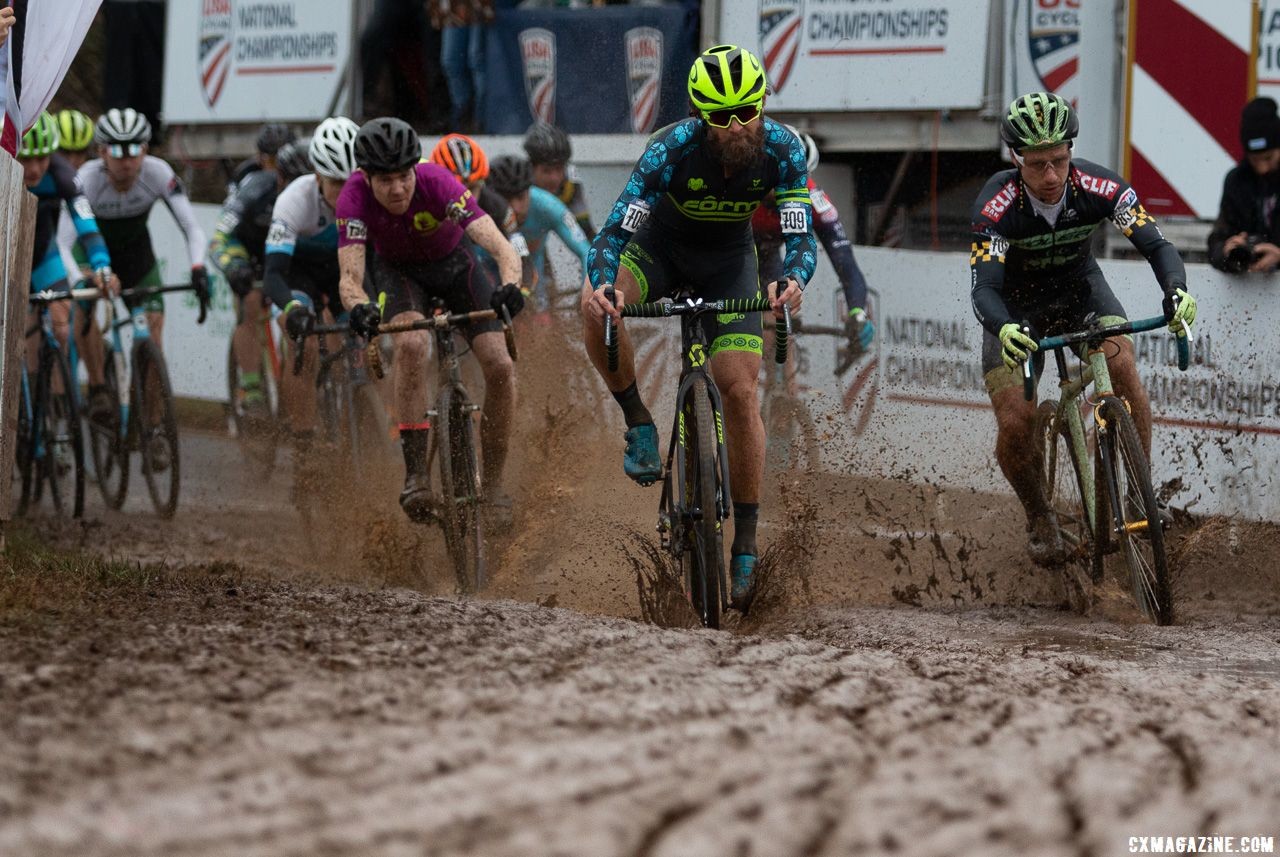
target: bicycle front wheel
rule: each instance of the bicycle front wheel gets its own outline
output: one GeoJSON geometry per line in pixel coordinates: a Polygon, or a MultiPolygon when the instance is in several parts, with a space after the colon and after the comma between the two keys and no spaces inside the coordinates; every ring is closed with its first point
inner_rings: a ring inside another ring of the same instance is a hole
{"type": "Polygon", "coordinates": [[[15,515],[19,517],[25,515],[33,495],[35,474],[34,461],[35,440],[30,405],[33,400],[30,386],[31,380],[24,366],[21,370],[21,386],[18,407],[17,431],[15,441],[15,465],[13,477],[19,484],[19,496],[14,508],[15,515]]]}
{"type": "Polygon", "coordinates": [[[684,444],[685,464],[681,488],[687,525],[682,564],[686,582],[695,611],[705,628],[719,628],[723,603],[722,584],[724,577],[723,531],[719,512],[722,486],[718,465],[718,435],[706,379],[699,377],[692,380],[683,404],[684,437],[676,442],[684,444]]]}
{"type": "Polygon", "coordinates": [[[149,340],[137,344],[134,353],[134,397],[143,475],[155,509],[163,518],[172,518],[177,508],[180,480],[179,448],[173,397],[166,365],[162,354],[155,342],[149,340]]]}
{"type": "Polygon", "coordinates": [[[267,354],[262,355],[262,380],[263,410],[265,415],[256,417],[247,409],[244,392],[240,382],[240,372],[233,340],[228,349],[227,367],[228,397],[231,418],[237,442],[252,474],[262,481],[266,481],[272,472],[276,460],[278,435],[275,406],[276,401],[275,380],[267,354]]]}
{"type": "Polygon", "coordinates": [[[1146,616],[1160,626],[1173,623],[1174,613],[1169,567],[1165,549],[1163,528],[1150,475],[1149,464],[1140,442],[1136,427],[1124,402],[1119,398],[1107,397],[1099,408],[1098,440],[1105,488],[1098,491],[1098,526],[1112,525],[1121,556],[1127,569],[1135,601],[1146,616]],[[1112,497],[1117,500],[1119,508],[1113,508],[1112,497]]]}
{"type": "Polygon", "coordinates": [[[89,446],[100,494],[109,508],[120,509],[126,497],[129,479],[129,450],[127,434],[125,430],[125,413],[121,398],[122,356],[113,350],[107,350],[105,360],[105,391],[111,405],[110,414],[91,415],[87,423],[89,430],[89,446]]]}
{"type": "Polygon", "coordinates": [[[487,563],[484,540],[484,526],[479,465],[474,415],[475,409],[461,389],[447,388],[440,393],[434,430],[435,444],[434,458],[439,476],[440,516],[445,535],[447,549],[453,564],[459,589],[465,594],[481,591],[487,583],[487,563]]]}
{"type": "Polygon", "coordinates": [[[1072,441],[1070,423],[1059,418],[1057,401],[1041,402],[1036,414],[1035,434],[1042,451],[1042,493],[1057,517],[1060,532],[1067,554],[1064,564],[1062,578],[1067,601],[1072,610],[1084,614],[1092,604],[1093,554],[1092,526],[1084,500],[1086,487],[1089,483],[1086,451],[1072,441]]]}
{"type": "Polygon", "coordinates": [[[85,480],[83,439],[80,419],[66,359],[62,352],[51,347],[45,347],[42,352],[37,388],[40,404],[36,407],[40,417],[38,430],[42,435],[43,456],[38,463],[40,479],[48,485],[50,499],[56,514],[80,517],[83,513],[85,480]]]}

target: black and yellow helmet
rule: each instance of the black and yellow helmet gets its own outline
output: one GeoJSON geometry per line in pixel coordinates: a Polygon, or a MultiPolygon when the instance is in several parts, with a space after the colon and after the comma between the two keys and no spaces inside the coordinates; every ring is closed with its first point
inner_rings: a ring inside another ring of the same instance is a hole
{"type": "Polygon", "coordinates": [[[1072,141],[1079,133],[1079,119],[1067,101],[1057,94],[1046,92],[1033,92],[1018,97],[1011,103],[1002,120],[1000,131],[1003,142],[1016,151],[1048,148],[1072,141]]]}
{"type": "Polygon", "coordinates": [[[761,102],[766,94],[767,82],[763,66],[756,56],[744,48],[727,44],[712,47],[702,53],[693,63],[688,76],[688,92],[692,108],[704,112],[742,106],[761,102]]]}
{"type": "Polygon", "coordinates": [[[95,129],[93,120],[83,112],[73,109],[62,109],[56,116],[60,139],[60,149],[64,151],[78,152],[83,151],[89,147],[93,141],[95,129]]]}
{"type": "Polygon", "coordinates": [[[57,124],[53,116],[47,111],[42,111],[34,124],[23,135],[20,148],[17,154],[19,158],[36,158],[50,155],[59,148],[59,133],[57,124]]]}

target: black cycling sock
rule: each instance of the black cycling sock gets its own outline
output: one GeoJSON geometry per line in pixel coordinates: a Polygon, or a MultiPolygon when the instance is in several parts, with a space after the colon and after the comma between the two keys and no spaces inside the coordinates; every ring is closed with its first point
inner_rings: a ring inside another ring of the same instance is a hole
{"type": "Polygon", "coordinates": [[[649,411],[643,402],[638,391],[637,383],[633,382],[629,387],[622,391],[611,393],[622,409],[627,427],[631,428],[640,425],[653,423],[653,419],[649,411]]]}
{"type": "Polygon", "coordinates": [[[429,429],[414,429],[400,428],[400,435],[407,477],[415,474],[420,475],[425,475],[428,450],[429,429]]]}
{"type": "Polygon", "coordinates": [[[746,554],[754,556],[758,554],[756,539],[756,532],[759,507],[757,503],[741,503],[734,501],[733,506],[734,528],[734,537],[730,553],[734,556],[746,554]]]}

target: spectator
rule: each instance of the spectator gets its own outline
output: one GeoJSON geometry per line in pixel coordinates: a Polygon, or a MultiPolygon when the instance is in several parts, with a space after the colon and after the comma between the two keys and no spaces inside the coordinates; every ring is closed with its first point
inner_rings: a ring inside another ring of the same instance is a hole
{"type": "Polygon", "coordinates": [[[494,20],[493,0],[431,0],[431,25],[440,29],[442,36],[441,59],[446,75],[452,107],[451,118],[454,132],[474,132],[480,130],[485,83],[484,52],[485,27],[494,20]]]}
{"type": "Polygon", "coordinates": [[[102,5],[105,24],[105,43],[103,78],[103,109],[132,107],[146,116],[153,130],[151,144],[153,148],[162,144],[163,132],[160,120],[162,84],[164,78],[165,0],[105,0],[102,5]]]}
{"type": "Polygon", "coordinates": [[[408,121],[424,118],[428,129],[435,134],[448,130],[449,92],[441,67],[441,34],[429,24],[426,6],[439,0],[375,0],[373,11],[361,35],[360,52],[365,113],[389,112],[408,121]],[[373,100],[388,62],[392,67],[392,103],[387,111],[373,110],[373,100]]]}
{"type": "Polygon", "coordinates": [[[1249,102],[1242,111],[1240,135],[1245,157],[1225,177],[1219,215],[1208,240],[1210,264],[1228,273],[1271,272],[1280,264],[1280,219],[1276,215],[1277,202],[1280,197],[1280,122],[1276,101],[1268,97],[1258,97],[1249,102]]]}

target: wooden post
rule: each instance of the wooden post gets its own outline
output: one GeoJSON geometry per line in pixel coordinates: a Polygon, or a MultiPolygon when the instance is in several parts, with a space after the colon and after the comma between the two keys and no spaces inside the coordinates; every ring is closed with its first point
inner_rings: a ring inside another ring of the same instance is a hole
{"type": "Polygon", "coordinates": [[[31,273],[37,199],[24,187],[22,166],[14,159],[0,152],[0,548],[3,544],[3,525],[12,515],[12,469],[14,464],[20,375],[25,369],[24,337],[27,315],[26,305],[31,273]]]}

